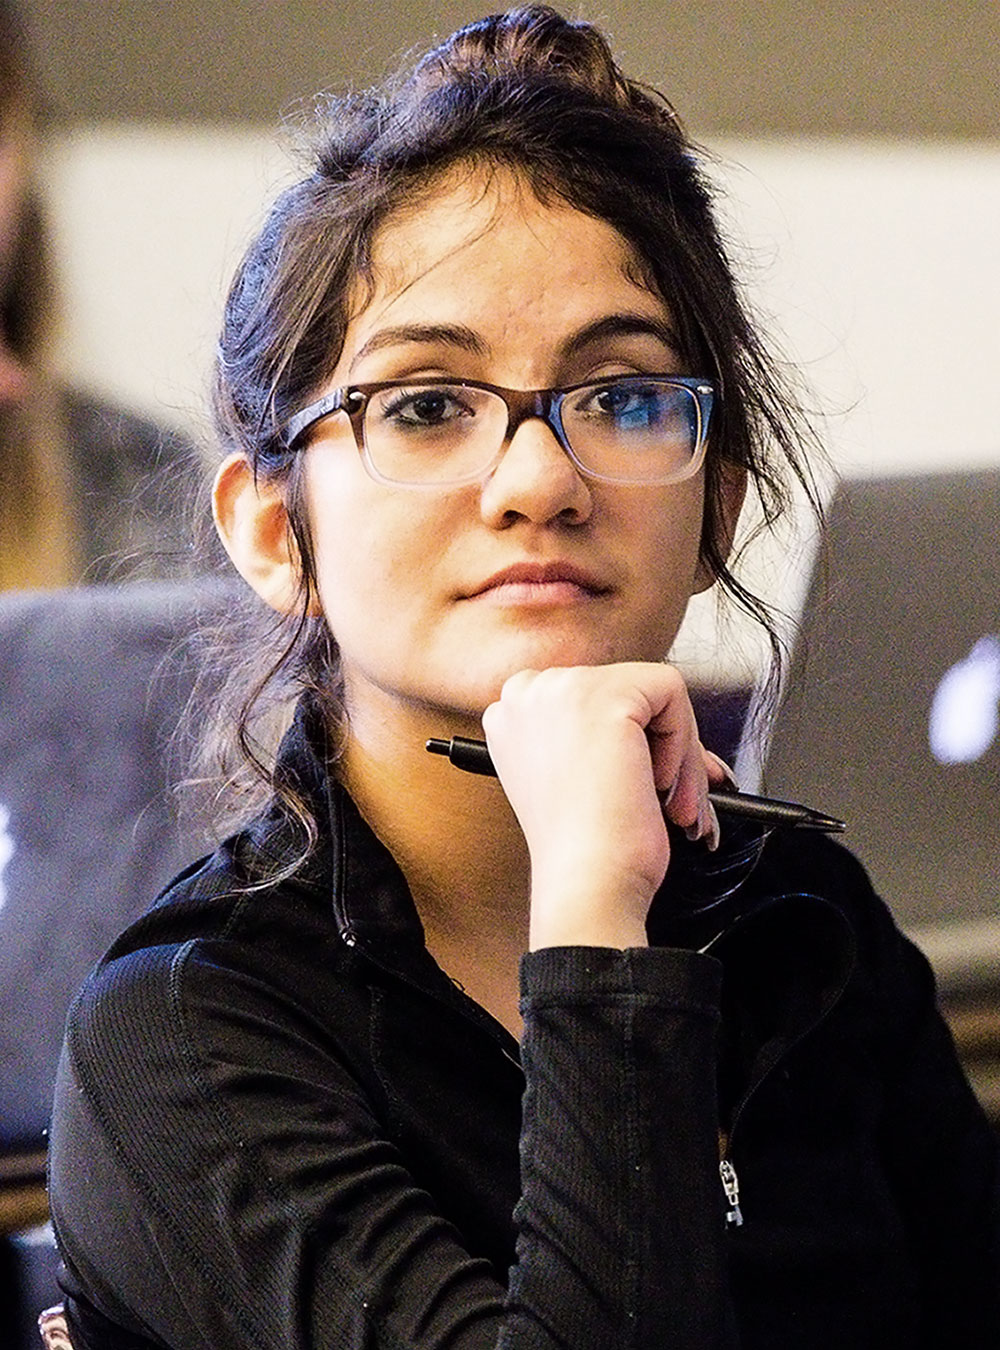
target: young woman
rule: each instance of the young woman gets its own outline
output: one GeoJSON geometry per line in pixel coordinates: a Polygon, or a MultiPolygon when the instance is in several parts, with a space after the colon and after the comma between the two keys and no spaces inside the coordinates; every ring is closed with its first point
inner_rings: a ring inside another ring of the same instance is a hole
{"type": "Polygon", "coordinates": [[[900,935],[854,859],[833,844],[779,832],[763,842],[715,816],[706,793],[727,771],[700,743],[683,681],[664,661],[692,593],[719,582],[752,606],[725,563],[748,480],[772,513],[784,468],[804,476],[795,419],[737,296],[693,152],[669,106],[621,76],[597,31],[538,7],[492,17],[453,35],[394,93],[333,106],[313,173],[281,198],[233,284],[220,348],[217,409],[226,455],[214,488],[217,524],[235,566],[277,619],[275,654],[260,637],[241,652],[256,691],[296,684],[302,696],[273,766],[246,701],[231,723],[270,788],[263,809],[208,859],[191,867],[118,942],[82,991],[71,1015],[52,1128],[51,1197],[76,1348],[463,1347],[796,1347],[994,1345],[999,1331],[997,1147],[954,1058],[925,961],[900,935]],[[424,751],[427,738],[485,735],[499,778],[469,775],[424,751]]]}

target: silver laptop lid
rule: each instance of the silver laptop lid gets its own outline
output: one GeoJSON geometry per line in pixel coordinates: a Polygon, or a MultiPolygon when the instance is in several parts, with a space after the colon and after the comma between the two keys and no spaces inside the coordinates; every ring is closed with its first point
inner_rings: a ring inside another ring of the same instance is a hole
{"type": "Polygon", "coordinates": [[[792,656],[785,696],[765,745],[759,748],[763,791],[807,803],[848,821],[845,840],[861,858],[899,921],[927,950],[945,983],[1000,973],[1000,469],[957,474],[847,481],[838,489],[830,508],[826,540],[817,558],[792,656]]]}

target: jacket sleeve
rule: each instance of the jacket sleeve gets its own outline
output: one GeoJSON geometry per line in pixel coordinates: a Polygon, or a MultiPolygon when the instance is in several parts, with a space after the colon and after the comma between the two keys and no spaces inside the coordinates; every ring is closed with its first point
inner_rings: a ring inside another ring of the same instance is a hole
{"type": "Polygon", "coordinates": [[[273,988],[197,955],[195,946],[142,951],[107,966],[81,997],[72,1016],[53,1119],[52,1209],[77,1308],[80,1345],[164,1345],[181,1350],[494,1350],[589,1350],[681,1344],[690,1350],[725,1347],[731,1321],[723,1276],[724,1222],[716,1143],[714,1034],[720,973],[713,959],[684,951],[613,952],[595,949],[552,950],[527,957],[523,968],[526,1090],[521,1141],[522,1195],[516,1211],[517,1259],[506,1288],[486,1262],[470,1256],[429,1195],[414,1184],[349,1063],[339,1058],[327,1032],[296,1019],[273,988]],[[119,1339],[97,1340],[105,1318],[119,1339]]]}
{"type": "Polygon", "coordinates": [[[523,959],[525,1034],[522,1052],[527,1078],[522,1149],[522,1197],[517,1211],[519,1260],[511,1282],[510,1310],[514,1320],[501,1343],[521,1347],[724,1347],[736,1344],[728,1284],[715,1085],[717,1003],[721,971],[695,952],[650,948],[621,952],[576,948],[542,950],[523,959]]]}

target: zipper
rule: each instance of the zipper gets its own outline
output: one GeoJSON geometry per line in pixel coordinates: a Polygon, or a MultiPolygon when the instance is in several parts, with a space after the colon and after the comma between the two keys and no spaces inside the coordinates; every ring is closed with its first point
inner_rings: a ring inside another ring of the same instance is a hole
{"type": "Polygon", "coordinates": [[[729,1158],[723,1158],[719,1164],[720,1177],[726,1198],[727,1205],[725,1219],[727,1226],[737,1227],[743,1225],[743,1217],[739,1202],[739,1183],[735,1168],[729,1158]]]}
{"type": "MultiPolygon", "coordinates": [[[[856,957],[856,941],[849,929],[850,939],[850,958],[831,997],[825,1000],[809,1023],[803,1027],[764,1065],[755,1080],[751,1082],[736,1105],[727,1132],[720,1131],[720,1178],[726,1200],[726,1227],[741,1227],[744,1219],[739,1200],[739,1181],[735,1167],[731,1160],[733,1140],[745,1111],[751,1101],[761,1087],[834,1010],[844,995],[856,957]]],[[[716,936],[703,950],[708,951],[732,932],[731,928],[716,936]]]]}

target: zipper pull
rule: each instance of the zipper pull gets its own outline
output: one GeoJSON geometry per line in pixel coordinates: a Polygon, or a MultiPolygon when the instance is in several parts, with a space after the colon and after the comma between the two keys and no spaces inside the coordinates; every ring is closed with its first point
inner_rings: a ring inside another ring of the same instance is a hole
{"type": "Polygon", "coordinates": [[[734,1166],[727,1158],[723,1158],[719,1165],[720,1176],[727,1201],[726,1224],[730,1226],[742,1226],[743,1218],[739,1202],[739,1185],[737,1176],[734,1166]]]}

